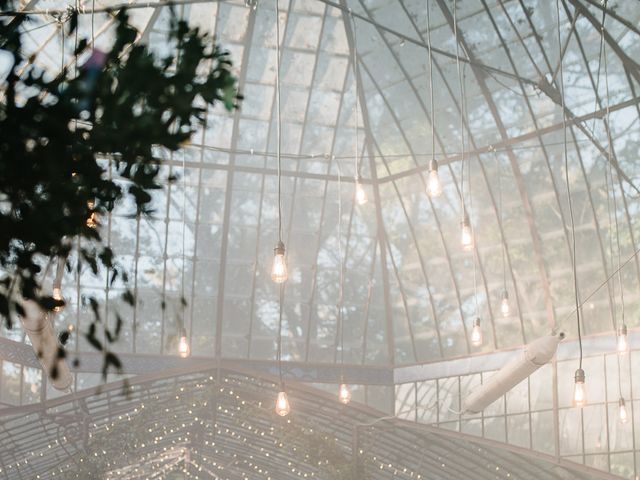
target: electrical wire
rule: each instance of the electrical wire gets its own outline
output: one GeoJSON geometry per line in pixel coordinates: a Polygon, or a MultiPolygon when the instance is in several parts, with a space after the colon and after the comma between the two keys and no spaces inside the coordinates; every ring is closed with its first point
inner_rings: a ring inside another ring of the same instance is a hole
{"type": "Polygon", "coordinates": [[[278,200],[278,238],[279,242],[282,242],[282,209],[281,186],[281,101],[280,74],[280,37],[279,14],[279,0],[276,0],[275,4],[276,8],[276,62],[277,66],[276,71],[276,98],[277,126],[277,144],[276,148],[277,164],[277,178],[278,200]]]}
{"type": "MultiPolygon", "coordinates": [[[[277,128],[277,166],[278,200],[278,235],[279,245],[281,245],[282,239],[282,210],[281,187],[281,113],[280,80],[280,37],[279,14],[279,0],[275,0],[276,26],[276,86],[277,128]]],[[[279,283],[279,309],[278,324],[277,347],[277,361],[281,391],[284,391],[284,383],[282,369],[282,324],[283,312],[284,290],[284,283],[279,283]]]]}
{"type": "Polygon", "coordinates": [[[429,0],[426,3],[427,27],[427,42],[428,48],[429,70],[429,82],[430,96],[431,122],[431,158],[435,160],[435,113],[434,94],[433,71],[433,63],[431,43],[431,19],[430,15],[429,0]]]}
{"type": "Polygon", "coordinates": [[[180,299],[182,311],[181,320],[181,329],[185,329],[184,317],[185,307],[185,280],[186,260],[186,256],[185,252],[186,248],[186,187],[187,189],[186,180],[186,164],[185,157],[186,155],[183,149],[182,160],[182,167],[183,171],[182,184],[183,189],[182,202],[182,260],[181,283],[181,299],[180,299]]]}
{"type": "Polygon", "coordinates": [[[354,82],[354,92],[355,100],[354,104],[355,112],[355,143],[354,160],[355,178],[359,178],[359,103],[358,80],[358,75],[357,64],[358,60],[357,47],[357,26],[352,12],[349,12],[353,27],[353,57],[352,62],[354,82]]]}
{"type": "MultiPolygon", "coordinates": [[[[621,254],[620,235],[617,211],[616,190],[614,180],[612,162],[614,157],[613,152],[613,139],[611,133],[610,108],[610,96],[608,76],[608,60],[606,47],[603,47],[603,55],[605,75],[605,86],[607,106],[606,107],[606,121],[605,128],[607,133],[609,158],[607,163],[609,171],[609,176],[611,181],[613,206],[613,215],[615,223],[618,273],[618,281],[620,292],[621,316],[622,328],[626,328],[625,319],[624,285],[623,285],[620,265],[621,261],[621,254]]],[[[623,399],[622,389],[621,366],[620,354],[624,352],[619,352],[616,356],[617,363],[618,385],[619,398],[623,399]]],[[[617,340],[621,332],[618,331],[617,322],[614,321],[614,334],[617,340]]],[[[602,30],[604,33],[604,27],[606,7],[606,0],[605,1],[603,11],[602,30]]],[[[611,248],[611,260],[613,263],[613,248],[611,248]]],[[[617,171],[616,174],[619,180],[619,174],[617,171]]],[[[604,36],[602,32],[601,39],[604,36]]],[[[607,203],[609,204],[608,196],[607,203]]]]}
{"type": "Polygon", "coordinates": [[[338,162],[336,162],[338,173],[338,248],[340,269],[339,274],[339,291],[337,307],[337,321],[339,322],[340,334],[340,367],[342,383],[344,383],[344,322],[343,313],[344,279],[344,262],[342,246],[342,204],[341,200],[342,196],[342,178],[340,166],[338,162]]]}
{"type": "MultiPolygon", "coordinates": [[[[601,28],[599,48],[598,65],[596,76],[595,94],[593,111],[594,110],[595,112],[598,108],[598,104],[599,94],[598,96],[600,82],[600,78],[601,64],[603,52],[604,42],[604,26],[606,18],[606,6],[607,0],[604,0],[604,7],[602,10],[601,28]]],[[[591,133],[595,132],[595,126],[597,118],[594,116],[592,124],[591,133]]]]}
{"type": "Polygon", "coordinates": [[[462,219],[464,222],[466,214],[464,194],[464,177],[465,155],[464,128],[464,105],[463,101],[464,97],[464,84],[460,67],[460,59],[457,14],[457,0],[454,0],[453,9],[453,22],[454,34],[456,45],[456,65],[460,91],[460,124],[461,146],[461,174],[460,189],[461,209],[462,219]]]}
{"type": "Polygon", "coordinates": [[[506,241],[504,237],[504,229],[503,206],[502,177],[502,171],[496,150],[493,148],[494,157],[496,161],[496,167],[498,175],[499,204],[499,214],[500,230],[502,242],[501,254],[502,258],[503,284],[503,288],[505,293],[507,290],[506,259],[506,241]]]}
{"type": "Polygon", "coordinates": [[[284,391],[284,382],[282,368],[282,334],[283,312],[284,290],[284,283],[279,283],[279,305],[278,324],[277,347],[277,362],[279,379],[281,391],[284,391]]]}
{"type": "MultiPolygon", "coordinates": [[[[621,255],[620,237],[617,211],[616,190],[614,182],[612,163],[614,158],[613,145],[613,139],[611,133],[610,108],[610,94],[608,76],[608,60],[606,46],[603,51],[604,66],[605,72],[605,87],[607,100],[606,113],[606,128],[608,143],[608,151],[609,159],[608,164],[610,173],[612,188],[613,207],[616,235],[618,267],[620,267],[621,255]]],[[[624,291],[620,268],[618,268],[618,281],[620,289],[621,307],[621,317],[622,325],[625,326],[625,310],[624,291]]],[[[619,180],[619,174],[617,171],[616,174],[619,180]]],[[[606,1],[605,6],[606,9],[606,1]]]]}
{"type": "Polygon", "coordinates": [[[569,175],[569,167],[567,143],[566,113],[565,106],[564,75],[563,62],[562,58],[563,50],[561,38],[561,26],[559,0],[556,0],[557,26],[557,34],[560,58],[559,63],[560,87],[562,115],[563,124],[565,180],[570,215],[572,238],[572,267],[575,305],[576,309],[577,328],[579,348],[579,369],[582,369],[583,353],[579,298],[576,262],[576,243],[575,224],[573,208],[569,175]]]}

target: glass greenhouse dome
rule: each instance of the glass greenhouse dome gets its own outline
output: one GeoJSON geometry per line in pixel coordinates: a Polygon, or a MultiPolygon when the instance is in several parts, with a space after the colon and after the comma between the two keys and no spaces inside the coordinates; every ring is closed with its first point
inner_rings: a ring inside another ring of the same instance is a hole
{"type": "MultiPolygon", "coordinates": [[[[160,54],[174,47],[166,37],[173,14],[210,33],[230,54],[243,98],[240,110],[207,109],[205,125],[176,153],[158,149],[162,176],[178,178],[154,192],[151,215],[131,219],[126,202],[101,219],[101,232],[128,271],[136,299],[133,307],[120,299],[121,288],[86,268],[65,273],[60,287],[67,306],[50,317],[56,331],[73,331],[65,350],[74,381],[68,391],[55,390],[20,324],[2,330],[0,341],[0,478],[239,479],[579,479],[640,478],[640,161],[640,4],[634,1],[562,0],[279,0],[257,0],[93,1],[21,0],[16,6],[31,17],[22,27],[25,54],[50,75],[75,66],[74,41],[61,33],[69,12],[77,10],[80,36],[93,37],[95,48],[108,50],[114,38],[115,12],[126,7],[141,42],[160,54]],[[465,400],[539,337],[564,333],[555,355],[477,414],[464,411],[465,400]],[[122,333],[113,348],[124,368],[102,379],[102,357],[82,335],[94,318],[87,297],[95,297],[107,325],[123,317],[122,333]],[[270,276],[277,239],[283,239],[289,278],[279,286],[270,276]],[[577,368],[584,369],[587,405],[575,407],[574,388],[577,368]],[[290,414],[282,418],[273,411],[277,393],[284,389],[289,394],[290,414]],[[348,385],[351,403],[338,401],[339,384],[348,385]],[[470,249],[460,245],[468,221],[470,249]]],[[[5,21],[21,12],[2,12],[5,21]]]]}

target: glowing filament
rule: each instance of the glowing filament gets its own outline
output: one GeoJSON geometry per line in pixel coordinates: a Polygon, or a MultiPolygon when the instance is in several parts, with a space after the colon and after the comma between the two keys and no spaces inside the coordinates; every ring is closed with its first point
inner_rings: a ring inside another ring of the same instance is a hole
{"type": "Polygon", "coordinates": [[[472,250],[474,245],[473,234],[471,226],[469,219],[466,214],[463,221],[461,224],[461,242],[462,248],[466,251],[472,250]]]}
{"type": "Polygon", "coordinates": [[[617,344],[617,351],[622,354],[628,352],[629,348],[627,333],[627,328],[624,324],[618,329],[617,344]]]}
{"type": "Polygon", "coordinates": [[[187,332],[183,329],[181,333],[180,340],[179,338],[178,351],[179,355],[183,358],[187,357],[190,353],[190,349],[188,339],[186,333],[187,332]]]}
{"type": "Polygon", "coordinates": [[[624,398],[621,397],[619,400],[619,418],[620,422],[624,424],[627,423],[628,419],[628,415],[624,398]]]}
{"type": "Polygon", "coordinates": [[[355,198],[356,202],[358,205],[362,205],[366,204],[368,200],[366,192],[364,189],[363,185],[359,182],[359,177],[355,177],[355,198]]]}
{"type": "Polygon", "coordinates": [[[348,385],[344,383],[341,383],[339,389],[339,401],[344,404],[348,404],[351,400],[351,393],[348,385]]]}
{"type": "Polygon", "coordinates": [[[290,406],[286,392],[280,391],[278,394],[276,402],[276,412],[278,415],[283,417],[288,415],[290,412],[290,406]]]}
{"type": "Polygon", "coordinates": [[[427,194],[432,197],[436,197],[442,194],[442,186],[439,178],[438,169],[438,165],[436,160],[432,160],[430,163],[430,167],[427,180],[427,194]]]}
{"type": "Polygon", "coordinates": [[[475,319],[471,335],[471,341],[472,345],[476,346],[480,346],[481,345],[483,341],[483,337],[481,328],[480,323],[480,317],[475,319]]]}
{"type": "Polygon", "coordinates": [[[285,248],[283,243],[279,241],[274,250],[274,259],[271,272],[271,277],[274,282],[279,284],[283,283],[287,280],[288,276],[288,271],[285,256],[285,248]]]}
{"type": "Polygon", "coordinates": [[[587,402],[586,393],[585,374],[582,369],[577,369],[575,375],[575,383],[574,388],[573,403],[574,407],[578,407],[581,408],[585,406],[587,402]]]}
{"type": "Polygon", "coordinates": [[[500,309],[503,316],[505,317],[509,316],[510,312],[510,308],[508,292],[506,291],[507,290],[503,291],[501,300],[500,309]]]}

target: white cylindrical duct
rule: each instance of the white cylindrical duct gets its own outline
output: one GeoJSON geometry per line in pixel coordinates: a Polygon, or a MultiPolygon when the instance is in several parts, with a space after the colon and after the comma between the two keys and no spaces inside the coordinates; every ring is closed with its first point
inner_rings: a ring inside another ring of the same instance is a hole
{"type": "Polygon", "coordinates": [[[24,300],[21,304],[26,314],[21,318],[23,327],[29,338],[43,369],[48,377],[51,384],[58,390],[66,390],[71,386],[73,378],[67,363],[64,358],[58,358],[58,351],[59,345],[57,336],[52,324],[47,315],[40,307],[37,303],[31,300],[24,300]],[[51,377],[55,367],[56,374],[55,378],[51,377]]]}
{"type": "Polygon", "coordinates": [[[496,400],[551,360],[557,349],[559,343],[564,337],[564,333],[553,334],[538,339],[529,344],[510,361],[484,383],[469,394],[463,404],[463,412],[470,413],[479,413],[496,400]]]}

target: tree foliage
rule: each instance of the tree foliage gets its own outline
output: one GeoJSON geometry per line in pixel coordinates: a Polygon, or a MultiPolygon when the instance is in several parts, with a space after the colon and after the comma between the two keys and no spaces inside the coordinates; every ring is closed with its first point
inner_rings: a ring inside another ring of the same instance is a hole
{"type": "MultiPolygon", "coordinates": [[[[22,311],[22,299],[35,299],[47,312],[63,305],[63,301],[53,298],[50,285],[43,285],[44,273],[60,259],[67,262],[67,271],[73,270],[67,259],[71,249],[77,249],[78,268],[88,268],[97,276],[106,270],[110,284],[118,280],[125,284],[124,302],[135,304],[134,294],[127,286],[127,270],[116,262],[116,256],[105,240],[99,224],[117,204],[132,205],[131,219],[151,213],[152,193],[173,179],[163,178],[158,151],[177,151],[204,122],[206,109],[221,103],[228,111],[237,108],[240,100],[230,58],[209,36],[174,16],[167,37],[168,47],[165,55],[154,53],[145,44],[137,43],[138,33],[129,23],[126,11],[110,13],[116,19],[114,40],[109,52],[93,51],[90,40],[77,38],[77,12],[71,10],[62,26],[68,39],[76,38],[74,49],[78,67],[66,69],[54,76],[36,67],[23,53],[22,35],[29,22],[29,15],[0,18],[0,56],[10,59],[6,71],[0,70],[0,261],[3,274],[0,280],[0,313],[9,327],[22,311]]],[[[104,343],[114,343],[124,322],[119,316],[115,326],[101,339],[96,332],[104,330],[97,299],[89,298],[87,302],[94,313],[94,322],[84,334],[91,345],[105,353],[104,372],[111,366],[119,368],[119,361],[104,343]]],[[[12,6],[12,0],[0,0],[1,10],[12,6]]]]}

